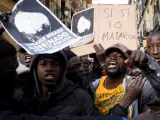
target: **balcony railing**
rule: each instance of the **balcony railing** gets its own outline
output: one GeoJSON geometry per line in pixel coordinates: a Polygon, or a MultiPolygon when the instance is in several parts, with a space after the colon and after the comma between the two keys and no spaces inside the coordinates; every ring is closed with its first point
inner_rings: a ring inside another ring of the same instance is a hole
{"type": "Polygon", "coordinates": [[[158,26],[159,28],[160,22],[160,16],[158,12],[156,12],[153,18],[153,27],[155,30],[158,26]]]}

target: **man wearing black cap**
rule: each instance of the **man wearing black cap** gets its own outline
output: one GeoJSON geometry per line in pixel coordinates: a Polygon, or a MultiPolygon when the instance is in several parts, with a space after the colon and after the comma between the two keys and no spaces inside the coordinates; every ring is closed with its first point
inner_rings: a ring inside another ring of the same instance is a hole
{"type": "MultiPolygon", "coordinates": [[[[123,110],[119,113],[122,115],[125,114],[129,117],[133,117],[145,111],[145,110],[154,100],[154,104],[157,98],[156,99],[156,94],[153,89],[150,83],[153,79],[155,80],[159,79],[157,75],[156,76],[155,66],[157,63],[149,56],[144,53],[137,50],[133,51],[130,50],[125,46],[121,44],[115,44],[107,49],[105,52],[106,59],[105,60],[105,64],[107,72],[107,76],[102,77],[100,80],[97,80],[91,84],[91,87],[94,93],[94,95],[95,103],[101,114],[105,115],[109,113],[112,114],[118,114],[117,111],[114,113],[110,113],[110,110],[114,111],[113,109],[117,108],[123,110]],[[135,66],[139,68],[144,72],[143,76],[140,76],[139,73],[137,75],[133,76],[128,75],[127,70],[128,66],[135,66]],[[144,75],[150,80],[145,82],[145,79],[141,79],[145,76],[144,75]]],[[[159,102],[156,103],[159,104],[159,102]]]]}

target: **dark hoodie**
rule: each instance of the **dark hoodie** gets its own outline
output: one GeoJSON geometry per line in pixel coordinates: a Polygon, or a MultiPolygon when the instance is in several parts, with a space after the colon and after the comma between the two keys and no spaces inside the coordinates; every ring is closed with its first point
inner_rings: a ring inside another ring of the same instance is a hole
{"type": "Polygon", "coordinates": [[[34,114],[43,115],[48,115],[46,116],[54,115],[58,115],[60,114],[72,116],[76,116],[97,115],[97,112],[93,102],[88,93],[79,88],[69,80],[65,79],[66,63],[67,63],[66,58],[63,52],[61,51],[58,52],[54,53],[51,56],[46,54],[38,55],[34,58],[31,65],[30,74],[32,82],[33,82],[29,89],[30,90],[26,89],[25,88],[23,97],[18,101],[21,101],[24,107],[25,112],[34,113],[34,114]],[[61,68],[61,72],[62,76],[59,81],[61,82],[54,88],[54,90],[47,99],[41,99],[41,93],[42,89],[41,88],[41,84],[38,79],[37,77],[36,70],[38,62],[46,57],[52,57],[52,58],[57,60],[58,61],[61,68]]]}

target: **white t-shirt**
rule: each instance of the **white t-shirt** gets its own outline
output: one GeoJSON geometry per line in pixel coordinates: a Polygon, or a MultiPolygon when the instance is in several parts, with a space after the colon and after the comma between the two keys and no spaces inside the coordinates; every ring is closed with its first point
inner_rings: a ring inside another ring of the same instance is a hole
{"type": "Polygon", "coordinates": [[[16,71],[17,71],[18,74],[20,74],[26,71],[29,71],[29,68],[24,65],[20,63],[19,59],[18,58],[19,65],[16,71]]]}

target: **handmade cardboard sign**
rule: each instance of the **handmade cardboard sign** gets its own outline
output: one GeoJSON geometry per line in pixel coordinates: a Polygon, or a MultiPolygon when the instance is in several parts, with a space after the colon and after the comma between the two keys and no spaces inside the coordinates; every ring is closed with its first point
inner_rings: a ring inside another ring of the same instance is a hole
{"type": "Polygon", "coordinates": [[[91,43],[75,48],[72,49],[73,52],[80,56],[83,55],[93,53],[96,51],[93,49],[93,45],[98,43],[102,44],[102,45],[105,49],[110,46],[114,44],[119,43],[123,44],[128,47],[128,48],[133,50],[137,49],[138,45],[137,33],[136,18],[136,12],[135,5],[96,5],[95,8],[94,27],[94,41],[91,43]]]}

